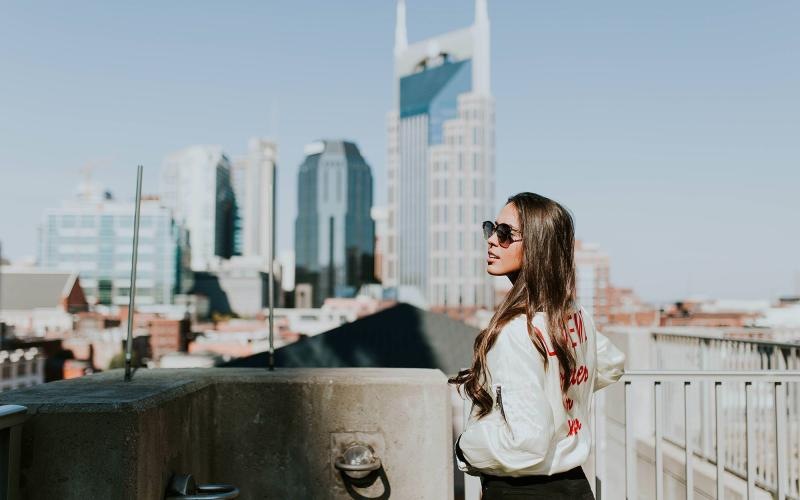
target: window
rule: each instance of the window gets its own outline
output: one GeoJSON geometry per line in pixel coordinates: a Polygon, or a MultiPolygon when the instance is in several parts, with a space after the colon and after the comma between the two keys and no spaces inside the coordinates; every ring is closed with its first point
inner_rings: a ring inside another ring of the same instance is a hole
{"type": "Polygon", "coordinates": [[[473,153],[473,171],[477,171],[479,167],[479,154],[477,153],[473,153]]]}
{"type": "Polygon", "coordinates": [[[463,197],[464,195],[464,179],[462,178],[463,179],[459,179],[458,186],[459,186],[458,193],[459,197],[463,197]]]}

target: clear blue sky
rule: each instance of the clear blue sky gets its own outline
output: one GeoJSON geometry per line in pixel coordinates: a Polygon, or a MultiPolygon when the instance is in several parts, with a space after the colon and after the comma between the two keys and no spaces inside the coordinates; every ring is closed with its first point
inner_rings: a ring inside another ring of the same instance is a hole
{"type": "MultiPolygon", "coordinates": [[[[800,270],[800,5],[797,1],[550,2],[526,0],[489,0],[492,25],[493,89],[497,103],[497,201],[518,190],[534,190],[563,202],[575,213],[579,238],[599,243],[612,258],[612,282],[633,287],[649,300],[669,300],[695,294],[735,298],[771,298],[796,291],[800,270]]],[[[145,191],[155,192],[162,158],[171,151],[197,143],[221,144],[232,157],[244,152],[249,137],[266,134],[278,140],[280,153],[279,250],[292,248],[296,174],[304,144],[318,138],[341,137],[356,141],[375,172],[377,203],[385,200],[385,114],[391,108],[394,1],[386,0],[208,2],[186,1],[124,3],[39,1],[0,3],[0,240],[12,259],[35,254],[36,228],[43,210],[71,195],[86,162],[99,162],[95,175],[121,198],[133,197],[136,163],[145,165],[145,191]]],[[[413,41],[471,23],[472,0],[408,0],[409,39],[413,41]]]]}

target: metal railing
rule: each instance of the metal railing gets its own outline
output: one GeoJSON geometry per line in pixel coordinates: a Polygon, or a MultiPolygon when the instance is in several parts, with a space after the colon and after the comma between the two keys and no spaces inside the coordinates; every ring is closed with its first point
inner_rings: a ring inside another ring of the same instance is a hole
{"type": "Polygon", "coordinates": [[[12,351],[4,350],[0,352],[0,392],[23,388],[44,383],[44,358],[41,357],[37,348],[31,348],[26,350],[20,349],[12,351]]]}
{"type": "Polygon", "coordinates": [[[726,472],[746,481],[747,499],[755,498],[757,487],[771,493],[779,500],[800,499],[800,418],[797,395],[800,384],[800,371],[638,371],[626,373],[621,380],[624,385],[625,401],[625,489],[627,498],[637,498],[636,477],[632,472],[636,459],[636,441],[646,436],[636,435],[634,426],[636,405],[633,384],[649,384],[652,389],[653,438],[655,461],[655,499],[664,499],[664,443],[671,443],[683,449],[685,473],[686,500],[694,498],[694,468],[697,461],[706,461],[715,465],[717,498],[724,498],[726,472]]]}
{"type": "MultiPolygon", "coordinates": [[[[698,412],[692,419],[689,444],[698,456],[716,464],[716,429],[717,417],[724,421],[723,438],[728,444],[722,457],[724,468],[743,478],[747,476],[749,466],[757,485],[778,495],[778,466],[775,453],[767,444],[778,440],[776,422],[770,417],[776,410],[775,389],[768,384],[747,380],[716,385],[715,381],[702,380],[688,397],[698,412]],[[751,424],[755,426],[755,466],[747,459],[747,397],[751,398],[751,424]],[[719,397],[719,411],[710,405],[719,397]]],[[[797,373],[800,368],[800,344],[761,339],[733,338],[724,336],[698,335],[694,331],[690,335],[663,331],[652,333],[655,368],[661,370],[746,371],[778,373],[797,373]]],[[[788,496],[794,499],[800,498],[800,412],[800,384],[790,383],[786,387],[786,432],[784,441],[788,448],[788,496]]],[[[685,443],[686,423],[680,413],[685,390],[677,383],[662,386],[664,437],[667,441],[682,447],[685,443]]],[[[792,330],[785,330],[779,337],[786,339],[792,338],[792,330]]]]}
{"type": "Polygon", "coordinates": [[[12,405],[2,405],[0,409],[0,500],[15,500],[19,498],[20,453],[21,427],[27,417],[27,410],[24,406],[12,405]]]}

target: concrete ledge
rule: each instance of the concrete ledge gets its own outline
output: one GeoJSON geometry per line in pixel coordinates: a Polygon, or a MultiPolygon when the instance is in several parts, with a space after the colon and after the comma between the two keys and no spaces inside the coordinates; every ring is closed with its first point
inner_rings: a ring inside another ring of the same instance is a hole
{"type": "MultiPolygon", "coordinates": [[[[351,498],[332,462],[343,443],[356,437],[372,444],[382,460],[393,499],[452,499],[451,415],[446,377],[437,370],[411,369],[280,369],[226,369],[139,370],[131,383],[124,382],[121,370],[0,394],[0,403],[27,405],[31,417],[23,428],[21,486],[24,498],[113,498],[117,499],[162,498],[171,473],[191,473],[201,482],[229,482],[241,488],[243,498],[351,498]]],[[[378,484],[359,492],[371,498],[381,493],[384,485],[378,484]]]]}

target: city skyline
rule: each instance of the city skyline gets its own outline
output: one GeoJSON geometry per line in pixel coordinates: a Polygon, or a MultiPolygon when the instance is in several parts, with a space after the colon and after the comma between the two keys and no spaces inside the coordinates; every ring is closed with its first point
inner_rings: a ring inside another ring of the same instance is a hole
{"type": "MultiPolygon", "coordinates": [[[[698,293],[728,297],[757,298],[796,292],[799,202],[793,194],[800,180],[796,165],[800,152],[794,140],[800,114],[800,72],[791,58],[800,40],[788,21],[797,17],[798,7],[784,1],[757,8],[743,3],[726,4],[726,9],[677,3],[667,11],[628,3],[615,7],[544,6],[521,2],[489,2],[493,26],[493,87],[497,105],[497,203],[519,188],[537,191],[563,202],[575,212],[579,239],[599,243],[610,256],[613,284],[633,287],[649,300],[667,300],[698,293]]],[[[0,231],[4,252],[13,259],[35,254],[35,231],[45,209],[57,206],[80,181],[79,167],[98,161],[95,177],[125,201],[132,196],[137,162],[145,164],[145,192],[155,193],[161,161],[169,152],[195,144],[220,144],[234,158],[250,136],[273,136],[279,147],[279,253],[292,245],[294,182],[304,144],[316,137],[336,136],[357,142],[376,173],[376,203],[385,205],[384,111],[390,107],[392,68],[385,58],[393,43],[394,4],[352,2],[363,15],[349,16],[330,5],[308,2],[234,8],[147,5],[120,18],[111,7],[76,5],[67,22],[47,15],[48,7],[4,6],[2,54],[10,76],[0,84],[5,114],[0,120],[0,170],[2,177],[0,231]],[[218,23],[248,26],[222,41],[205,36],[218,23]],[[220,73],[200,77],[201,61],[220,61],[220,73]],[[320,18],[303,25],[308,7],[313,6],[320,18]],[[194,27],[167,35],[167,26],[184,24],[194,27]],[[255,69],[255,55],[267,63],[263,73],[255,69]],[[286,83],[272,83],[274,74],[289,75],[286,83]],[[259,18],[268,29],[254,29],[259,18]],[[308,121],[309,109],[321,110],[308,121]]],[[[430,4],[408,1],[409,39],[421,39],[471,22],[471,1],[430,4]]]]}

